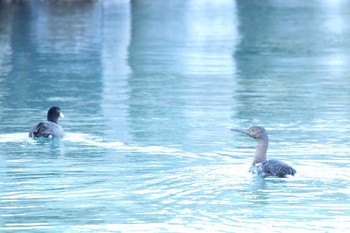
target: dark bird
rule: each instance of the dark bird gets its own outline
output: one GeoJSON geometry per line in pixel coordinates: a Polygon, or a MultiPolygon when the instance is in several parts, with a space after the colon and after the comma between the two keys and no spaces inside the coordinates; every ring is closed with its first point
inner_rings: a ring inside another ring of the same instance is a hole
{"type": "Polygon", "coordinates": [[[248,129],[244,130],[236,129],[230,129],[233,131],[240,132],[245,134],[256,140],[257,144],[254,158],[251,166],[249,171],[254,174],[257,174],[263,177],[274,176],[284,178],[288,176],[288,175],[292,175],[296,174],[296,170],[287,164],[281,161],[272,159],[273,160],[267,160],[266,157],[269,141],[268,135],[266,131],[263,127],[253,126],[248,129]]]}
{"type": "Polygon", "coordinates": [[[47,115],[47,120],[45,121],[40,122],[32,127],[32,128],[29,133],[29,137],[35,138],[42,137],[52,138],[53,137],[63,137],[64,135],[64,131],[62,127],[58,123],[58,118],[64,118],[64,116],[59,107],[54,106],[49,109],[47,115]]]}

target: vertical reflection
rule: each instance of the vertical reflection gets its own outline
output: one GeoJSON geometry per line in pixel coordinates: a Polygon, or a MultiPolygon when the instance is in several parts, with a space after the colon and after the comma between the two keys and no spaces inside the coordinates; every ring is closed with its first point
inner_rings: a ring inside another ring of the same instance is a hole
{"type": "Polygon", "coordinates": [[[349,71],[349,58],[347,51],[350,36],[348,24],[343,22],[349,22],[350,5],[342,1],[317,1],[317,5],[314,1],[236,1],[239,10],[241,41],[236,56],[238,75],[237,79],[239,84],[237,95],[239,115],[235,118],[243,118],[255,121],[269,122],[272,118],[276,122],[289,124],[291,121],[317,119],[323,114],[328,114],[323,108],[332,109],[331,113],[343,111],[336,105],[331,103],[332,99],[329,95],[340,97],[336,102],[344,104],[349,96],[349,91],[342,92],[340,86],[348,86],[348,79],[344,78],[349,71]],[[334,94],[329,93],[333,88],[334,94]]]}
{"type": "Polygon", "coordinates": [[[1,66],[4,73],[0,73],[2,89],[1,92],[4,91],[3,95],[6,99],[3,103],[2,108],[4,109],[8,106],[16,106],[16,102],[23,104],[26,100],[30,99],[30,82],[23,82],[22,80],[29,77],[27,70],[30,70],[35,63],[35,59],[30,56],[35,50],[33,48],[33,43],[30,37],[31,33],[32,22],[30,20],[34,13],[31,11],[30,4],[21,2],[17,4],[13,4],[0,1],[1,33],[1,40],[6,43],[4,47],[1,46],[4,53],[0,52],[1,59],[4,63],[5,67],[1,66]]]}
{"type": "Polygon", "coordinates": [[[349,55],[350,37],[350,8],[349,1],[341,0],[336,0],[330,1],[322,0],[317,10],[319,15],[324,18],[319,20],[320,29],[326,34],[329,39],[327,51],[317,62],[316,67],[323,67],[322,69],[327,70],[328,74],[323,77],[322,84],[323,84],[320,88],[320,94],[317,99],[321,99],[321,101],[317,100],[318,105],[321,110],[318,117],[323,118],[340,120],[349,119],[350,113],[350,108],[348,108],[348,101],[350,98],[350,80],[348,77],[350,70],[350,59],[349,55]],[[328,111],[323,110],[324,106],[327,106],[328,111]],[[327,94],[324,94],[325,90],[327,90],[327,94]]]}
{"type": "Polygon", "coordinates": [[[169,139],[181,129],[178,120],[183,118],[183,112],[176,107],[184,103],[178,93],[184,80],[180,61],[178,54],[183,45],[182,39],[186,36],[184,25],[183,11],[186,11],[184,1],[152,1],[136,0],[132,2],[132,35],[129,50],[129,63],[132,70],[132,73],[128,81],[130,91],[129,96],[129,112],[130,128],[135,140],[142,142],[149,142],[153,144],[159,144],[160,141],[173,141],[169,139]]]}
{"type": "Polygon", "coordinates": [[[235,1],[219,0],[215,1],[207,0],[192,0],[187,3],[187,8],[184,14],[185,19],[184,23],[186,27],[186,38],[183,38],[186,50],[183,50],[182,58],[184,63],[183,66],[187,74],[201,74],[206,76],[213,75],[218,78],[223,75],[229,79],[235,74],[236,66],[235,61],[231,58],[239,41],[238,24],[235,1]]]}
{"type": "Polygon", "coordinates": [[[109,120],[105,133],[120,139],[123,138],[128,137],[127,130],[120,130],[123,129],[127,129],[127,110],[126,101],[128,93],[127,80],[130,70],[128,64],[128,48],[130,40],[130,2],[127,0],[121,0],[117,1],[103,1],[102,45],[103,84],[103,96],[101,104],[104,117],[109,120]]]}
{"type": "Polygon", "coordinates": [[[240,38],[238,30],[239,25],[237,16],[236,1],[218,0],[219,1],[203,0],[193,0],[188,2],[185,14],[186,36],[184,39],[185,49],[181,55],[183,63],[183,68],[190,77],[185,85],[189,86],[188,95],[188,100],[185,112],[186,118],[195,129],[189,132],[191,138],[198,138],[202,137],[204,141],[222,140],[212,135],[217,131],[221,131],[226,126],[232,124],[231,118],[232,106],[236,105],[235,100],[231,97],[236,87],[236,64],[234,58],[236,47],[239,42],[240,38]],[[203,128],[211,133],[203,134],[203,128]]]}
{"type": "Polygon", "coordinates": [[[211,124],[212,122],[229,121],[232,102],[232,90],[236,87],[234,78],[236,67],[233,57],[236,45],[239,40],[235,1],[228,0],[214,1],[201,1],[197,0],[185,1],[142,1],[134,0],[132,4],[132,35],[129,49],[130,53],[129,63],[132,71],[129,81],[130,93],[130,119],[134,136],[140,140],[147,140],[152,141],[167,140],[174,142],[171,135],[184,140],[190,131],[189,127],[198,127],[198,124],[211,124]]]}
{"type": "MultiPolygon", "coordinates": [[[[0,107],[1,105],[0,112],[0,120],[2,123],[2,125],[6,125],[5,119],[3,111],[6,105],[6,99],[8,88],[5,81],[7,77],[12,70],[13,66],[11,62],[12,56],[11,38],[12,30],[12,19],[13,15],[10,9],[4,6],[4,3],[0,1],[0,59],[0,107]]],[[[0,130],[4,131],[1,126],[0,125],[0,130]]],[[[0,223],[1,224],[2,219],[0,223]]]]}
{"type": "MultiPolygon", "coordinates": [[[[11,41],[11,34],[12,27],[11,29],[12,14],[8,8],[7,10],[7,7],[1,5],[4,4],[0,1],[0,36],[1,34],[0,41],[0,83],[2,83],[2,78],[9,74],[9,73],[12,69],[11,58],[12,54],[11,41]]],[[[2,96],[0,91],[0,97],[2,96]]]]}
{"type": "Polygon", "coordinates": [[[95,1],[17,1],[6,3],[0,1],[1,12],[1,39],[10,40],[7,46],[0,47],[6,51],[0,55],[2,60],[11,62],[5,66],[6,73],[1,73],[1,89],[6,97],[5,105],[11,109],[22,108],[41,108],[55,104],[64,104],[72,110],[72,105],[86,106],[86,111],[95,112],[95,108],[91,108],[91,102],[97,99],[96,94],[101,80],[97,78],[101,68],[99,64],[94,60],[100,51],[100,24],[100,12],[95,1]],[[66,100],[72,100],[69,104],[66,100]],[[12,67],[11,72],[7,71],[12,67]]]}

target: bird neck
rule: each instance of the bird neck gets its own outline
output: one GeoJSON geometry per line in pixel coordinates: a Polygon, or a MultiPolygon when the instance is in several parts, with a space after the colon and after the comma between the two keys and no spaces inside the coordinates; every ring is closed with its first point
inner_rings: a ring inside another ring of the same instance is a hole
{"type": "Polygon", "coordinates": [[[51,122],[53,122],[57,124],[58,123],[58,119],[53,117],[47,117],[47,120],[51,122]]]}
{"type": "Polygon", "coordinates": [[[266,161],[266,157],[269,141],[268,143],[268,139],[267,135],[261,138],[256,140],[257,144],[256,147],[255,156],[253,161],[253,165],[257,163],[264,162],[266,161]]]}

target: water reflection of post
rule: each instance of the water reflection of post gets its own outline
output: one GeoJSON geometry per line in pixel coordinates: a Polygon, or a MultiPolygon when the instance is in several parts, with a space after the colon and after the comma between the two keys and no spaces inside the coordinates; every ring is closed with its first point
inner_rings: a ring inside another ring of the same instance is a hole
{"type": "Polygon", "coordinates": [[[181,87],[183,80],[178,54],[179,49],[182,45],[182,41],[185,36],[183,28],[183,15],[182,10],[186,10],[183,6],[185,1],[150,1],[136,0],[132,2],[132,35],[129,50],[129,62],[132,72],[128,83],[130,92],[129,95],[129,112],[130,128],[135,140],[152,144],[158,144],[163,141],[175,142],[176,135],[187,124],[179,122],[183,117],[183,113],[177,106],[181,105],[181,97],[179,91],[181,87]]]}
{"type": "MultiPolygon", "coordinates": [[[[2,25],[0,29],[0,34],[2,35],[0,38],[0,55],[1,53],[0,60],[0,76],[6,76],[11,72],[13,67],[11,63],[12,55],[11,39],[12,21],[12,11],[8,9],[9,8],[2,5],[5,4],[0,1],[0,21],[2,25]]],[[[0,88],[3,90],[6,88],[0,88]]],[[[6,106],[2,104],[1,104],[1,106],[6,106]]],[[[0,86],[1,84],[3,82],[0,82],[0,86]]]]}
{"type": "MultiPolygon", "coordinates": [[[[298,2],[294,1],[270,1],[262,3],[258,1],[237,1],[239,12],[241,40],[236,57],[238,73],[239,92],[236,96],[239,110],[237,118],[244,118],[253,121],[258,115],[261,122],[271,121],[289,124],[296,119],[309,121],[314,118],[319,119],[321,114],[328,114],[324,109],[331,109],[336,104],[330,103],[338,94],[331,94],[332,98],[324,94],[324,89],[330,94],[331,85],[336,83],[347,87],[348,78],[344,83],[344,74],[349,72],[349,59],[345,48],[349,37],[349,18],[349,14],[343,14],[350,11],[349,6],[345,1],[321,1],[317,4],[313,4],[309,1],[298,2]],[[318,108],[323,110],[314,111],[318,108]]],[[[329,114],[333,114],[337,109],[333,109],[329,114]]],[[[346,95],[340,102],[345,101],[346,95]]]]}
{"type": "MultiPolygon", "coordinates": [[[[238,28],[239,24],[237,13],[236,1],[219,0],[215,1],[209,0],[193,0],[188,2],[185,14],[186,36],[184,41],[186,49],[182,51],[181,58],[183,62],[183,68],[187,75],[189,75],[188,80],[190,98],[185,111],[186,118],[194,129],[190,131],[189,137],[194,138],[202,138],[203,143],[209,140],[214,140],[213,135],[221,135],[221,133],[216,133],[215,130],[222,131],[225,125],[232,124],[231,117],[236,106],[235,99],[231,97],[236,87],[236,63],[234,57],[236,51],[236,47],[240,39],[238,28]],[[209,138],[203,138],[203,130],[194,130],[202,127],[206,131],[209,138]]],[[[216,140],[221,140],[220,137],[216,140]]]]}
{"type": "Polygon", "coordinates": [[[193,0],[189,1],[132,1],[132,35],[129,49],[130,55],[129,61],[132,72],[129,82],[130,93],[129,106],[130,127],[132,128],[133,134],[138,140],[154,141],[165,140],[182,143],[186,141],[186,135],[192,138],[191,127],[196,128],[199,123],[229,122],[232,105],[232,93],[235,86],[235,64],[233,57],[238,39],[238,25],[236,15],[236,1],[212,1],[193,0]],[[170,137],[177,134],[177,138],[170,137]]]}
{"type": "Polygon", "coordinates": [[[102,49],[103,81],[103,98],[101,102],[102,111],[105,118],[109,120],[108,125],[105,132],[108,136],[117,138],[120,140],[124,141],[129,138],[127,127],[128,129],[127,114],[127,109],[126,102],[128,94],[127,81],[130,71],[128,64],[128,48],[130,40],[130,4],[128,0],[122,0],[118,1],[104,1],[101,3],[103,8],[102,39],[102,49]]]}

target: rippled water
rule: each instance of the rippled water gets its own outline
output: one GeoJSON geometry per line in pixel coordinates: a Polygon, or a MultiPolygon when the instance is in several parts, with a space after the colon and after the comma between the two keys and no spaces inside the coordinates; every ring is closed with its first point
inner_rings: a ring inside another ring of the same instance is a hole
{"type": "Polygon", "coordinates": [[[12,3],[0,1],[0,232],[214,232],[293,232],[302,230],[313,232],[345,232],[350,230],[349,150],[350,140],[350,57],[350,5],[345,1],[235,1],[229,0],[149,1],[139,0],[130,2],[120,1],[28,1],[12,3]],[[255,141],[230,131],[230,127],[248,127],[252,125],[262,125],[268,130],[270,137],[269,157],[284,160],[298,171],[297,176],[286,179],[253,177],[248,172],[254,151],[255,141]],[[66,117],[60,121],[67,134],[63,140],[32,140],[27,138],[29,130],[33,124],[45,118],[47,109],[53,105],[60,105],[66,117]]]}

